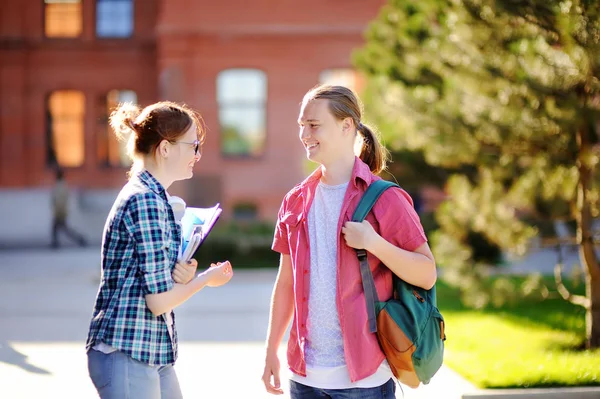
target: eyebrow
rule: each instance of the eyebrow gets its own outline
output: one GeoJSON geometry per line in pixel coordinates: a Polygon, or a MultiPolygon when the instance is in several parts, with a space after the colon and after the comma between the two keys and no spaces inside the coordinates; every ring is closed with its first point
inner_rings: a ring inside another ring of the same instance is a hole
{"type": "MultiPolygon", "coordinates": [[[[320,122],[319,120],[315,119],[309,119],[304,122],[306,123],[311,123],[318,122],[316,123],[320,122]]],[[[298,124],[302,124],[302,120],[300,119],[297,120],[298,124]]]]}

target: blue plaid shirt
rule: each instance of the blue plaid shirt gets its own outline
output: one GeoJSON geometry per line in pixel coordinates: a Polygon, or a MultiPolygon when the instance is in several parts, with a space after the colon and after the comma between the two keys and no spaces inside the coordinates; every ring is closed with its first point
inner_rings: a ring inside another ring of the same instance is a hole
{"type": "Polygon", "coordinates": [[[109,214],[104,228],[102,248],[102,277],[95,304],[86,346],[87,351],[97,343],[103,342],[127,354],[135,359],[151,365],[164,365],[174,363],[177,357],[177,333],[173,325],[173,339],[171,339],[166,322],[166,315],[155,317],[146,305],[145,295],[162,293],[172,289],[174,284],[171,275],[177,259],[181,233],[162,185],[146,170],[133,176],[120,192],[109,214]]]}

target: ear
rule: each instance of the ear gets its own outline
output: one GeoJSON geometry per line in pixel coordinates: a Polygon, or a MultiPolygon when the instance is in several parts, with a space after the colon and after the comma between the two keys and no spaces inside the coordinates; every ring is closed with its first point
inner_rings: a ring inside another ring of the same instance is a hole
{"type": "Polygon", "coordinates": [[[344,134],[353,133],[354,133],[354,124],[352,118],[348,117],[342,120],[342,129],[344,134]]]}
{"type": "Polygon", "coordinates": [[[160,156],[164,158],[167,158],[169,154],[169,142],[166,140],[162,140],[159,145],[157,149],[160,156]]]}

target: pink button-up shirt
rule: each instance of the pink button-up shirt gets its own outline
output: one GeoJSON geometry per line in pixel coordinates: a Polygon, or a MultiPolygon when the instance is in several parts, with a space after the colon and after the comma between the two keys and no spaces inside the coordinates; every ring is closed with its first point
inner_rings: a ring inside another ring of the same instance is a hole
{"type": "MultiPolygon", "coordinates": [[[[345,358],[351,381],[356,382],[373,374],[384,360],[384,355],[380,348],[375,334],[369,332],[365,300],[358,259],[354,249],[346,245],[341,229],[345,222],[349,221],[363,193],[371,182],[381,179],[371,173],[368,166],[356,157],[351,179],[346,192],[338,224],[337,277],[336,300],[344,347],[345,358]]],[[[291,190],[285,197],[279,212],[272,249],[280,253],[290,255],[293,270],[294,302],[294,316],[288,344],[287,358],[290,370],[299,375],[306,376],[305,347],[307,336],[307,327],[310,262],[310,248],[307,218],[318,183],[322,175],[320,167],[312,175],[291,190]]],[[[427,241],[418,216],[413,207],[412,198],[402,189],[388,189],[379,199],[366,219],[381,236],[394,245],[412,252],[427,241]]],[[[392,272],[369,252],[368,259],[373,275],[379,299],[384,301],[392,296],[392,272]]]]}

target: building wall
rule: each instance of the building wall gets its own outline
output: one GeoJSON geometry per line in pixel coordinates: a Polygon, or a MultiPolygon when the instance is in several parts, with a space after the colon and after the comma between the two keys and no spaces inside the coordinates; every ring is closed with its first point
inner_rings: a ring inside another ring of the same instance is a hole
{"type": "Polygon", "coordinates": [[[109,188],[124,184],[126,169],[100,167],[96,158],[95,136],[98,124],[98,102],[109,90],[116,89],[136,90],[140,103],[154,102],[157,96],[155,29],[157,3],[153,0],[143,0],[145,8],[135,7],[135,32],[131,39],[99,39],[95,37],[94,26],[95,1],[83,1],[83,30],[80,38],[68,39],[46,38],[44,34],[44,1],[29,0],[17,2],[2,0],[0,6],[0,155],[0,188],[26,188],[49,185],[53,179],[53,170],[47,165],[46,104],[48,95],[54,90],[74,89],[83,91],[85,98],[85,162],[83,166],[67,170],[68,178],[72,185],[83,188],[109,188]]]}
{"type": "MultiPolygon", "coordinates": [[[[274,220],[284,193],[306,176],[304,151],[298,140],[297,117],[302,95],[319,82],[319,75],[324,69],[350,67],[351,51],[362,44],[362,34],[368,21],[376,16],[383,0],[307,0],[300,3],[289,0],[225,0],[217,2],[196,0],[141,0],[135,1],[135,32],[133,38],[122,40],[99,40],[94,37],[94,0],[84,0],[82,37],[78,39],[46,39],[43,34],[43,1],[27,0],[20,2],[0,0],[0,187],[39,187],[52,181],[52,172],[46,165],[45,97],[54,89],[79,89],[86,94],[85,138],[87,143],[93,143],[96,125],[96,101],[111,88],[136,90],[140,104],[147,104],[160,99],[182,101],[199,110],[209,129],[203,155],[192,181],[175,183],[171,191],[198,205],[208,205],[216,201],[222,202],[226,217],[231,216],[232,206],[243,201],[258,204],[258,217],[274,220]],[[219,72],[232,68],[256,68],[266,73],[268,94],[266,114],[267,140],[264,154],[257,158],[226,158],[222,156],[216,95],[216,79],[219,72]]],[[[83,189],[118,188],[125,180],[125,169],[98,168],[93,145],[86,145],[86,162],[83,167],[67,171],[69,183],[83,189]]]]}

